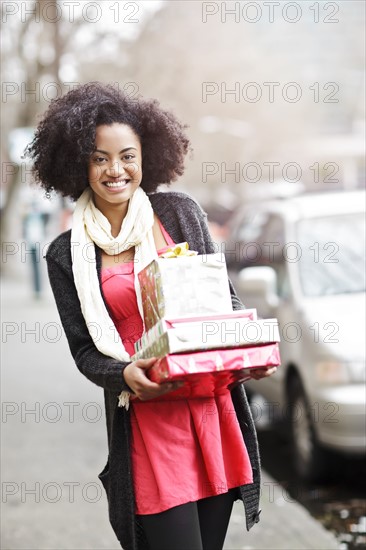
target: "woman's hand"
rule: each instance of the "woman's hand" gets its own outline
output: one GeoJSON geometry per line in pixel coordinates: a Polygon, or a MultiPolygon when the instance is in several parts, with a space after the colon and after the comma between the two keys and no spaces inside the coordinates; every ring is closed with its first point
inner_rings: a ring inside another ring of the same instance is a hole
{"type": "Polygon", "coordinates": [[[257,380],[267,377],[273,374],[277,371],[277,367],[273,367],[269,368],[263,368],[253,369],[251,372],[251,378],[257,380]]]}
{"type": "Polygon", "coordinates": [[[123,373],[125,381],[132,390],[137,398],[143,401],[155,398],[178,388],[183,384],[182,382],[158,384],[149,380],[146,374],[146,370],[153,366],[157,359],[157,358],[144,359],[140,359],[131,363],[125,368],[123,373]]]}

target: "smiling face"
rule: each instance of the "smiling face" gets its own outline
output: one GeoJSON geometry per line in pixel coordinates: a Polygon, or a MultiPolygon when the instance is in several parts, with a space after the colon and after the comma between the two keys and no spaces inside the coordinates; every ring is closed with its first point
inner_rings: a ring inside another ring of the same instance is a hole
{"type": "Polygon", "coordinates": [[[109,126],[103,125],[96,127],[95,151],[91,155],[88,167],[88,177],[90,186],[93,191],[94,203],[106,216],[110,209],[120,209],[124,215],[127,211],[128,202],[142,181],[142,171],[141,167],[142,157],[140,139],[127,124],[115,123],[109,126]]]}

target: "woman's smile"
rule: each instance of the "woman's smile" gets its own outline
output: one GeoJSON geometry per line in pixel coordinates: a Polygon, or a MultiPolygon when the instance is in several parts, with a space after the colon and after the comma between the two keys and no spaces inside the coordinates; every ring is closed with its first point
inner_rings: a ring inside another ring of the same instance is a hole
{"type": "Polygon", "coordinates": [[[110,180],[103,183],[109,188],[123,188],[132,180],[128,179],[120,179],[116,181],[110,180]]]}
{"type": "Polygon", "coordinates": [[[114,192],[118,192],[123,190],[127,188],[128,185],[131,181],[131,179],[120,179],[116,180],[109,180],[102,183],[107,187],[109,191],[114,192]]]}

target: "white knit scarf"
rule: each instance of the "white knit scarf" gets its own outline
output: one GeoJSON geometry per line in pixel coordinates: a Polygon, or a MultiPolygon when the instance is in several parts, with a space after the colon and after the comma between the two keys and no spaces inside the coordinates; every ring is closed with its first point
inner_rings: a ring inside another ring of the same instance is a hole
{"type": "MultiPolygon", "coordinates": [[[[157,255],[153,234],[154,213],[149,198],[139,186],[129,201],[128,210],[122,224],[120,232],[116,238],[112,236],[110,223],[104,215],[94,204],[92,190],[88,186],[76,202],[73,218],[71,234],[72,258],[72,266],[75,284],[81,306],[82,312],[90,334],[97,348],[101,353],[121,361],[129,361],[130,357],[125,348],[105,305],[101,294],[96,264],[96,260],[94,243],[109,255],[116,255],[135,246],[134,270],[135,276],[135,287],[139,312],[143,319],[143,314],[138,273],[152,261],[157,255]]],[[[128,410],[129,402],[129,392],[122,392],[119,397],[119,406],[125,406],[128,410]]]]}

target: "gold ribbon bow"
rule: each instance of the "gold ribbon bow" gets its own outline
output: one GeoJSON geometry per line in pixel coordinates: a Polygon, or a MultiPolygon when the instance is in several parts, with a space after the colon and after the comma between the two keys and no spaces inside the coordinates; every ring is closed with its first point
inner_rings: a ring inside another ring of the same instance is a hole
{"type": "Polygon", "coordinates": [[[166,252],[160,255],[160,258],[172,258],[186,256],[194,256],[198,254],[196,251],[190,250],[189,251],[189,246],[187,242],[182,242],[184,243],[179,243],[177,244],[173,247],[168,248],[166,252]]]}

